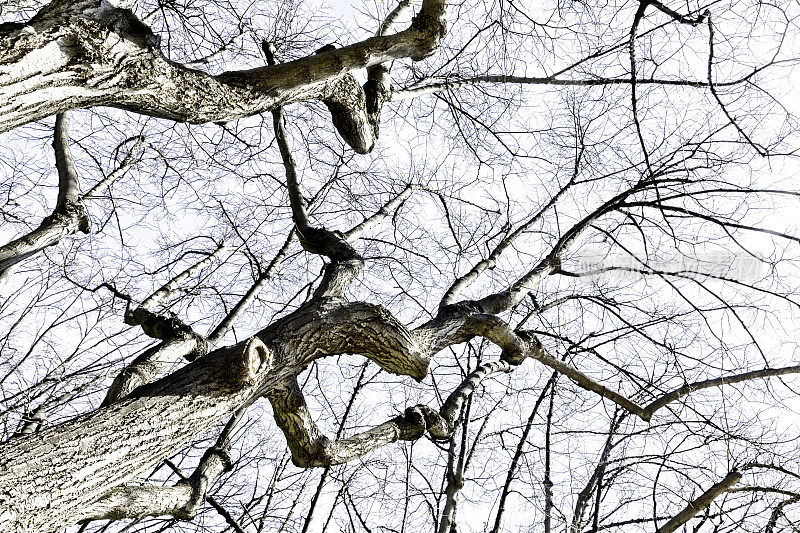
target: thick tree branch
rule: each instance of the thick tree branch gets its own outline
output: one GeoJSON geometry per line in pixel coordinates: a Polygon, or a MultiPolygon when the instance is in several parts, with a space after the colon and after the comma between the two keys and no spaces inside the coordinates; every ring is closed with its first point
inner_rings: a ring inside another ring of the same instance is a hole
{"type": "MultiPolygon", "coordinates": [[[[305,99],[337,99],[342,88],[337,85],[343,76],[356,69],[373,67],[400,58],[422,59],[434,52],[445,32],[445,1],[425,0],[409,28],[392,35],[373,37],[358,43],[283,64],[212,76],[171,62],[161,53],[151,31],[126,10],[112,9],[97,0],[83,0],[69,3],[54,3],[42,11],[23,28],[3,28],[0,37],[0,131],[7,131],[20,125],[71,109],[101,105],[109,105],[152,116],[193,123],[228,121],[274,109],[278,106],[305,99]],[[41,53],[50,55],[44,62],[41,53]]],[[[369,151],[375,140],[344,137],[358,151],[369,151]]],[[[384,100],[381,92],[386,86],[383,72],[379,68],[371,78],[378,83],[376,102],[384,100]]],[[[368,112],[366,106],[353,111],[361,117],[347,117],[367,122],[377,116],[375,108],[368,112]]]]}
{"type": "Polygon", "coordinates": [[[324,467],[348,462],[376,449],[399,440],[413,440],[423,435],[425,431],[425,421],[422,412],[415,408],[410,408],[404,413],[378,426],[349,437],[332,441],[321,432],[310,414],[304,397],[295,379],[285,388],[271,392],[267,396],[272,405],[276,422],[283,431],[292,454],[292,460],[295,465],[302,467],[324,467]]]}
{"type": "Polygon", "coordinates": [[[97,501],[88,506],[82,514],[81,520],[119,520],[129,518],[140,518],[148,516],[156,516],[169,515],[179,518],[188,518],[183,509],[193,497],[193,487],[188,484],[179,484],[169,487],[147,486],[126,486],[118,487],[97,501]]]}
{"type": "Polygon", "coordinates": [[[257,396],[259,391],[278,387],[297,373],[293,360],[279,360],[274,351],[254,338],[234,346],[218,350],[155,382],[140,387],[125,399],[39,433],[11,439],[0,446],[0,531],[27,533],[57,529],[56,524],[74,523],[91,504],[115,488],[128,482],[203,431],[257,396]],[[45,494],[39,492],[41,469],[51,469],[60,481],[60,490],[45,494]],[[141,417],[142,410],[159,413],[159,430],[154,432],[151,419],[141,417]],[[109,431],[109,427],[126,427],[131,438],[119,439],[117,431],[109,431]]]}
{"type": "Polygon", "coordinates": [[[429,363],[427,355],[418,344],[415,336],[384,307],[363,302],[345,303],[338,301],[316,301],[263,330],[258,336],[268,343],[277,341],[287,350],[299,354],[299,363],[305,366],[320,357],[344,354],[357,354],[365,356],[387,371],[399,375],[407,375],[419,381],[426,376],[429,363]]]}
{"type": "Polygon", "coordinates": [[[725,492],[732,486],[741,480],[742,476],[740,472],[734,469],[719,482],[715,484],[697,498],[689,503],[683,510],[658,529],[657,533],[671,533],[675,531],[695,516],[709,507],[716,498],[725,492]]]}
{"type": "Polygon", "coordinates": [[[510,372],[516,366],[504,361],[493,361],[482,364],[465,379],[451,394],[438,412],[424,405],[406,408],[405,412],[380,425],[352,436],[332,441],[321,432],[312,417],[296,379],[285,388],[270,392],[267,396],[272,405],[277,424],[283,431],[292,454],[294,464],[301,467],[322,467],[349,462],[385,445],[401,440],[416,440],[428,432],[433,438],[445,440],[450,438],[455,431],[456,419],[465,401],[485,378],[497,372],[510,372]]]}
{"type": "Polygon", "coordinates": [[[150,516],[170,515],[178,519],[189,520],[195,516],[203,502],[207,501],[219,511],[236,531],[243,531],[238,524],[208,493],[209,486],[223,473],[231,469],[230,446],[233,431],[237,426],[246,410],[244,406],[237,409],[219,436],[215,445],[206,451],[192,475],[187,478],[170,462],[167,463],[182,478],[174,487],[126,486],[118,487],[95,502],[85,510],[84,520],[91,520],[135,518],[150,516]]]}

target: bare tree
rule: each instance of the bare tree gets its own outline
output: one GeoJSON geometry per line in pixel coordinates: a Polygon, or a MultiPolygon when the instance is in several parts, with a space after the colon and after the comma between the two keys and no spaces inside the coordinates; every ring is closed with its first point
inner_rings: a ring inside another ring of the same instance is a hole
{"type": "Polygon", "coordinates": [[[796,2],[560,2],[544,4],[422,1],[363,7],[355,22],[337,21],[305,3],[24,1],[0,1],[0,105],[3,243],[0,247],[0,532],[216,530],[223,531],[602,531],[776,531],[796,529],[795,504],[800,500],[795,403],[797,287],[796,166],[797,126],[792,93],[800,11],[796,2]]]}

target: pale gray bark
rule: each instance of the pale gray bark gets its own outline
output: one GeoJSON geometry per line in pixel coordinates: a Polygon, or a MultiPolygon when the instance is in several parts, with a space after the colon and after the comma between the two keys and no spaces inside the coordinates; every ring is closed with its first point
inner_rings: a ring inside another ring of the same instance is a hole
{"type": "Polygon", "coordinates": [[[69,146],[69,112],[57,115],[54,128],[54,139],[53,143],[58,177],[58,192],[56,204],[51,214],[43,219],[37,228],[26,234],[0,246],[0,289],[12,276],[12,271],[17,265],[48,247],[57,244],[61,239],[79,232],[90,233],[90,223],[84,202],[93,197],[100,188],[106,186],[119,176],[125,173],[133,164],[143,145],[141,139],[134,145],[117,168],[93,187],[85,195],[80,195],[78,177],[69,146]]]}
{"type": "MultiPolygon", "coordinates": [[[[164,343],[142,354],[117,378],[102,408],[39,433],[17,436],[0,445],[0,532],[29,533],[57,529],[83,519],[134,517],[166,513],[179,518],[190,517],[207,496],[209,484],[227,468],[226,446],[212,447],[188,481],[172,487],[136,487],[128,484],[204,430],[264,395],[272,401],[277,423],[285,435],[295,463],[306,468],[347,462],[392,442],[430,437],[440,440],[451,438],[465,402],[488,376],[511,370],[532,358],[647,422],[657,409],[696,390],[752,379],[797,372],[799,367],[763,370],[686,385],[657,399],[645,408],[548,353],[534,333],[516,328],[499,316],[521,302],[546,276],[561,273],[560,256],[600,217],[623,206],[627,197],[658,185],[654,182],[640,184],[604,203],[557,239],[548,253],[506,289],[473,301],[456,300],[518,237],[533,227],[559,196],[505,237],[487,256],[451,285],[435,317],[416,327],[404,324],[381,305],[347,301],[347,290],[365,263],[353,244],[363,233],[401,205],[413,191],[410,186],[349,232],[335,232],[311,221],[284,126],[281,105],[304,99],[321,99],[330,109],[335,127],[356,151],[369,152],[378,136],[381,106],[391,97],[389,65],[394,58],[420,59],[434,51],[445,31],[443,0],[425,0],[409,28],[388,36],[386,30],[398,13],[393,11],[375,38],[291,62],[213,76],[167,60],[149,30],[129,13],[97,0],[55,2],[26,23],[0,26],[0,132],[72,108],[106,105],[185,122],[223,121],[272,110],[276,136],[284,164],[293,222],[303,250],[328,258],[324,274],[311,300],[246,341],[207,352],[219,343],[242,308],[250,304],[268,274],[263,274],[207,340],[178,319],[156,309],[193,271],[178,276],[127,314],[125,319],[164,343]],[[363,355],[387,371],[422,381],[432,358],[443,349],[478,337],[485,338],[502,349],[501,359],[480,364],[437,409],[423,405],[412,406],[387,422],[352,436],[328,439],[315,424],[296,379],[317,358],[345,354],[363,355]],[[193,354],[198,357],[185,367],[152,383],[165,363],[193,354]],[[367,67],[368,82],[361,87],[349,72],[367,67]]],[[[77,178],[66,149],[65,122],[58,119],[56,144],[60,182],[59,206],[77,202],[77,178]]],[[[741,477],[734,471],[662,528],[666,533],[685,523],[741,477]]],[[[545,528],[549,531],[553,497],[549,466],[552,394],[546,439],[545,528]]],[[[449,489],[443,529],[453,525],[460,480],[455,477],[449,489]]]]}
{"type": "Polygon", "coordinates": [[[229,454],[232,434],[244,415],[247,407],[239,407],[221,433],[215,445],[208,449],[201,459],[193,474],[189,477],[184,477],[176,468],[176,473],[180,476],[180,480],[175,486],[169,487],[139,486],[124,486],[116,488],[86,508],[82,520],[92,520],[132,518],[139,518],[149,516],[170,515],[177,518],[192,519],[206,500],[221,512],[231,526],[237,531],[243,531],[233,519],[208,493],[210,485],[223,473],[232,468],[232,462],[229,454]]]}
{"type": "Polygon", "coordinates": [[[481,365],[474,371],[453,391],[438,411],[424,405],[409,407],[401,414],[384,423],[352,436],[332,441],[321,432],[312,417],[299,386],[295,381],[286,386],[266,394],[272,405],[276,421],[286,437],[295,465],[303,467],[325,467],[350,461],[380,447],[399,440],[416,440],[427,433],[437,439],[450,439],[455,431],[457,416],[466,401],[485,378],[498,372],[510,372],[514,366],[506,361],[491,361],[481,365]]]}
{"type": "Polygon", "coordinates": [[[13,438],[0,446],[0,532],[33,532],[58,529],[82,519],[85,508],[116,487],[126,483],[185,443],[200,431],[212,425],[252,397],[254,389],[273,386],[292,371],[287,365],[273,365],[272,351],[255,339],[216,352],[161,380],[147,386],[125,400],[39,433],[13,438]],[[153,418],[143,414],[157,412],[160,416],[153,418]]]}
{"type": "MultiPolygon", "coordinates": [[[[375,141],[374,121],[387,94],[370,103],[361,87],[352,91],[341,85],[351,70],[375,66],[400,58],[421,59],[435,50],[445,31],[444,2],[440,0],[425,0],[409,28],[391,35],[373,37],[359,43],[287,63],[214,76],[170,62],[161,52],[150,30],[126,10],[117,9],[97,0],[84,0],[76,2],[50,4],[26,24],[3,27],[0,36],[0,132],[67,110],[102,105],[113,106],[152,116],[193,123],[228,121],[266,111],[286,103],[307,99],[329,101],[337,107],[334,119],[345,138],[358,151],[370,151],[375,141]]],[[[386,80],[380,67],[371,78],[379,80],[376,94],[382,94],[386,80]]]]}
{"type": "Polygon", "coordinates": [[[69,148],[68,127],[69,118],[66,112],[56,117],[54,140],[53,144],[59,180],[57,202],[52,214],[44,218],[38,227],[29,233],[0,247],[0,284],[8,274],[9,268],[46,248],[55,244],[64,237],[80,231],[87,234],[90,230],[90,224],[87,212],[79,196],[78,178],[69,148]]]}

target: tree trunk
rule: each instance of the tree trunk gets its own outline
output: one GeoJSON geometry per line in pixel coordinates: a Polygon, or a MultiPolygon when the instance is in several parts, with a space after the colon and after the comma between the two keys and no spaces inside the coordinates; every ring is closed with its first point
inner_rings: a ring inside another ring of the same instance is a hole
{"type": "Polygon", "coordinates": [[[217,351],[156,382],[144,387],[122,402],[97,410],[43,432],[14,438],[0,446],[0,533],[55,531],[83,519],[82,512],[89,504],[116,487],[133,479],[246,402],[258,388],[270,388],[300,371],[292,360],[271,368],[271,351],[255,340],[217,351]]]}
{"type": "Polygon", "coordinates": [[[135,478],[242,405],[278,389],[285,389],[308,364],[318,357],[348,353],[363,354],[389,372],[421,379],[426,375],[428,359],[419,351],[410,332],[381,307],[364,303],[322,298],[314,300],[260,332],[258,336],[212,353],[155,382],[136,389],[128,398],[42,432],[13,438],[0,446],[0,533],[31,533],[62,528],[83,519],[82,509],[113,489],[135,478]]]}

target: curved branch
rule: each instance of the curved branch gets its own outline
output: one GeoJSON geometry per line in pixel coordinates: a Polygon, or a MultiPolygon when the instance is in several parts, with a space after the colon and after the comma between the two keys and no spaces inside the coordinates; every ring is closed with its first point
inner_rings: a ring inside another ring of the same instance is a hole
{"type": "Polygon", "coordinates": [[[283,390],[271,391],[267,396],[272,405],[276,422],[283,432],[292,454],[292,460],[295,465],[301,467],[324,467],[344,463],[360,457],[369,452],[399,440],[414,440],[424,435],[426,426],[423,412],[418,408],[410,408],[403,414],[375,427],[349,437],[332,441],[321,432],[311,416],[303,395],[295,379],[283,390]]]}
{"type": "Polygon", "coordinates": [[[331,440],[321,432],[312,417],[296,379],[283,389],[270,391],[267,396],[272,405],[276,422],[285,435],[295,465],[301,467],[324,467],[349,462],[386,445],[401,440],[417,440],[427,432],[435,439],[449,439],[455,431],[456,419],[464,402],[485,378],[497,372],[511,372],[516,365],[502,360],[484,363],[477,368],[453,391],[438,412],[425,405],[410,407],[401,414],[384,423],[346,438],[331,440]]]}
{"type": "MultiPolygon", "coordinates": [[[[420,382],[427,374],[429,362],[428,355],[417,342],[417,338],[384,307],[363,302],[345,303],[328,303],[324,301],[319,305],[315,305],[307,310],[298,313],[285,323],[278,322],[278,328],[286,328],[286,347],[299,355],[301,364],[305,365],[320,357],[343,354],[358,354],[366,357],[393,374],[409,376],[420,382]]],[[[269,339],[271,327],[264,331],[269,339]]]]}
{"type": "MultiPolygon", "coordinates": [[[[23,25],[0,29],[0,124],[1,132],[66,110],[107,104],[151,116],[191,123],[222,122],[260,113],[297,100],[334,98],[336,81],[353,70],[372,67],[400,58],[423,59],[435,51],[446,31],[444,0],[425,0],[408,28],[395,34],[372,37],[361,42],[282,64],[241,71],[233,71],[214,76],[171,62],[160,51],[151,30],[125,9],[112,9],[99,0],[85,0],[78,2],[53,3],[28,23],[35,31],[23,25]],[[48,61],[43,62],[35,50],[46,50],[49,54],[48,61]],[[80,43],[69,47],[63,43],[80,43]]],[[[355,150],[365,149],[356,142],[355,150]]],[[[376,77],[383,79],[383,75],[376,70],[376,77]]]]}
{"type": "Polygon", "coordinates": [[[9,268],[42,250],[59,242],[62,238],[80,231],[84,233],[90,233],[90,222],[85,208],[79,197],[78,180],[74,164],[69,147],[68,125],[69,119],[68,112],[57,115],[55,123],[53,146],[55,152],[56,166],[58,174],[58,191],[57,202],[52,214],[46,217],[35,230],[0,247],[0,283],[6,277],[9,268]]]}

